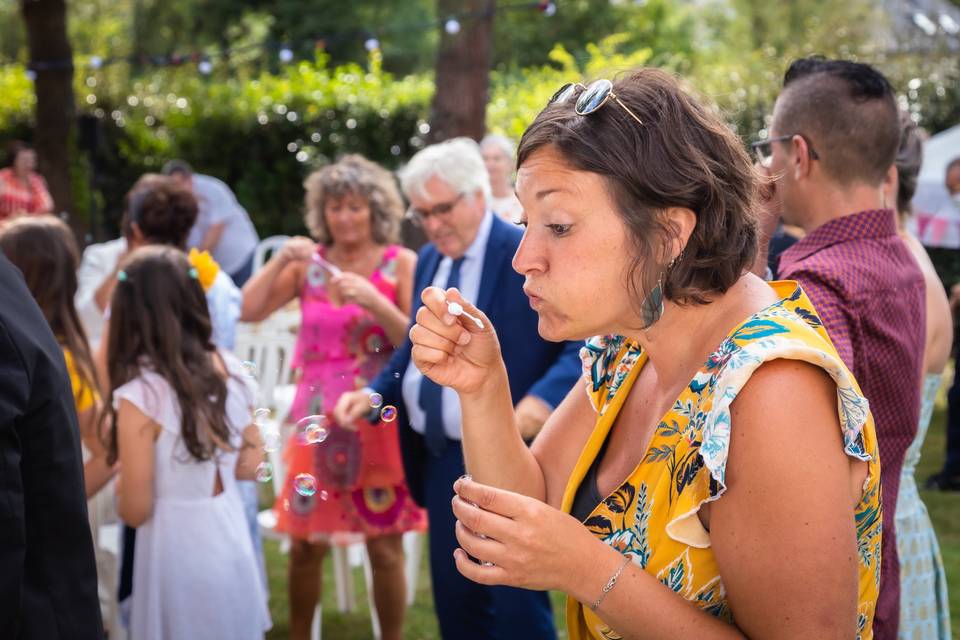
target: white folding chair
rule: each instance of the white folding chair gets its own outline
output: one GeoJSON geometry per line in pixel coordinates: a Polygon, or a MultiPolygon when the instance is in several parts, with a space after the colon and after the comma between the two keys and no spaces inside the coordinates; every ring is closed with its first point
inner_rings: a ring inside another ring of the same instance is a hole
{"type": "Polygon", "coordinates": [[[274,235],[260,241],[255,249],[252,270],[255,274],[267,261],[272,253],[281,248],[290,236],[282,235],[274,235]]]}
{"type": "MultiPolygon", "coordinates": [[[[238,323],[235,352],[240,359],[256,363],[260,395],[260,407],[271,409],[271,417],[261,425],[261,433],[278,430],[281,436],[280,447],[268,452],[267,457],[273,468],[272,484],[275,497],[283,492],[287,471],[282,454],[283,445],[294,430],[286,424],[295,393],[296,386],[292,379],[291,365],[296,343],[296,335],[300,318],[298,311],[280,310],[262,323],[238,323]]],[[[374,640],[379,640],[381,632],[373,595],[372,569],[364,542],[357,542],[344,546],[331,544],[331,558],[334,568],[337,607],[340,612],[356,610],[353,574],[354,569],[362,567],[365,581],[374,640]]],[[[403,537],[407,588],[407,606],[411,605],[414,600],[423,548],[423,535],[409,531],[403,537]]],[[[276,531],[277,517],[272,507],[258,512],[258,522],[262,537],[280,541],[282,553],[289,552],[289,537],[276,531]]],[[[322,609],[318,602],[311,629],[311,640],[320,640],[322,629],[322,609]]]]}
{"type": "MultiPolygon", "coordinates": [[[[279,321],[254,324],[238,323],[235,351],[238,357],[255,364],[257,381],[259,385],[259,398],[258,407],[271,410],[270,418],[260,423],[262,437],[269,432],[278,432],[281,436],[280,447],[267,451],[267,459],[273,467],[272,483],[275,496],[281,493],[286,472],[282,454],[282,445],[290,431],[284,425],[292,403],[294,385],[291,378],[291,365],[296,342],[296,332],[285,322],[290,319],[281,317],[279,321]]],[[[284,546],[288,545],[287,538],[276,533],[276,516],[271,508],[258,512],[258,521],[263,537],[280,540],[284,546]]]]}

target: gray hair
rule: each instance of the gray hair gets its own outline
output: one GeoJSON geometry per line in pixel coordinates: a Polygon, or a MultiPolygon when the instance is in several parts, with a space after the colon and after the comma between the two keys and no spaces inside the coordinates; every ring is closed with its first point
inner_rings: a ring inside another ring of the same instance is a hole
{"type": "Polygon", "coordinates": [[[504,152],[507,157],[511,162],[514,161],[516,149],[514,144],[510,139],[505,136],[497,134],[489,134],[481,140],[480,145],[481,149],[489,145],[494,145],[504,152]]]}
{"type": "Polygon", "coordinates": [[[485,203],[489,203],[491,196],[490,180],[480,152],[480,146],[473,140],[464,136],[428,146],[413,156],[407,165],[400,170],[399,176],[403,193],[409,199],[413,193],[426,198],[425,185],[432,177],[438,177],[459,193],[471,195],[480,190],[483,196],[485,203]]]}

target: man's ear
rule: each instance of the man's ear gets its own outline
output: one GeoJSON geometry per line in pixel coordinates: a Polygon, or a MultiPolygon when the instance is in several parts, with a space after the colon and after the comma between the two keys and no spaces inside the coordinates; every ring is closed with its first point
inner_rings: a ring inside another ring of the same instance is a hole
{"type": "Polygon", "coordinates": [[[805,138],[799,135],[794,135],[790,142],[789,148],[792,155],[787,166],[791,166],[794,173],[794,179],[799,180],[809,177],[812,170],[812,162],[810,147],[805,138]]]}
{"type": "Polygon", "coordinates": [[[130,236],[128,239],[128,245],[131,249],[140,247],[146,244],[146,239],[138,223],[131,223],[130,228],[130,236]]]}
{"type": "Polygon", "coordinates": [[[897,167],[894,163],[888,170],[884,178],[882,185],[882,206],[885,208],[891,207],[896,208],[897,204],[897,196],[899,189],[899,176],[897,167]]]}

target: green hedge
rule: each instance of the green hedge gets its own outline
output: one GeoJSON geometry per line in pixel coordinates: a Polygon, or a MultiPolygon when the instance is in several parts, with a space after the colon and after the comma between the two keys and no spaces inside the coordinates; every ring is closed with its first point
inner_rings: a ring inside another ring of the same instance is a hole
{"type": "MultiPolygon", "coordinates": [[[[168,158],[179,157],[191,162],[198,171],[217,176],[232,186],[262,235],[302,232],[302,180],[312,170],[348,152],[358,152],[393,169],[424,144],[433,86],[431,73],[395,78],[382,70],[380,54],[374,50],[365,68],[355,64],[330,68],[324,56],[284,68],[277,74],[217,70],[212,77],[200,76],[194,64],[159,70],[131,81],[122,65],[92,71],[84,60],[77,60],[76,99],[83,121],[96,124],[100,134],[96,152],[73,158],[76,213],[99,238],[115,235],[125,192],[143,172],[157,171],[168,158]]],[[[549,53],[550,65],[493,74],[487,121],[490,129],[517,138],[561,83],[582,78],[610,77],[645,63],[682,73],[699,93],[712,101],[746,142],[762,134],[787,61],[761,50],[747,50],[734,55],[675,55],[653,48],[630,50],[625,35],[613,35],[594,45],[578,60],[558,45],[549,53]]],[[[933,131],[952,125],[960,113],[960,72],[956,58],[947,56],[920,62],[904,58],[878,61],[902,93],[901,100],[933,131]]],[[[0,142],[30,135],[34,100],[32,84],[21,67],[0,67],[0,142]]]]}

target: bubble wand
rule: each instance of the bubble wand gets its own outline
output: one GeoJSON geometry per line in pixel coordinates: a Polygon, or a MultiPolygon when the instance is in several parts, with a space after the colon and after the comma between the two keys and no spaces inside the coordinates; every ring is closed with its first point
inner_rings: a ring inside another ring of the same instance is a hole
{"type": "Polygon", "coordinates": [[[482,330],[484,326],[481,320],[467,312],[463,309],[462,305],[456,302],[447,302],[447,312],[454,316],[463,316],[474,322],[478,328],[482,330]]]}

